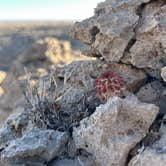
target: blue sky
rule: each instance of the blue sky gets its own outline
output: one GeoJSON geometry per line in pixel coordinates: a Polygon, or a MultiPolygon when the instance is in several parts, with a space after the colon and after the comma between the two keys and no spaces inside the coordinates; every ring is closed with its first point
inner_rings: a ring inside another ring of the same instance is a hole
{"type": "Polygon", "coordinates": [[[93,9],[96,7],[97,3],[103,1],[101,0],[0,0],[0,20],[80,20],[84,19],[93,15],[93,9]]]}

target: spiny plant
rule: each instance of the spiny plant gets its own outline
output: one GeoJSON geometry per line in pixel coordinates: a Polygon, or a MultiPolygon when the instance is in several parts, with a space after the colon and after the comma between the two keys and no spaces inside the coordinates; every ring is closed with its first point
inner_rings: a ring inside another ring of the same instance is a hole
{"type": "Polygon", "coordinates": [[[125,83],[122,77],[118,74],[114,72],[108,72],[101,74],[95,81],[95,86],[97,94],[101,101],[106,101],[111,97],[117,95],[119,95],[121,92],[125,87],[125,83]]]}

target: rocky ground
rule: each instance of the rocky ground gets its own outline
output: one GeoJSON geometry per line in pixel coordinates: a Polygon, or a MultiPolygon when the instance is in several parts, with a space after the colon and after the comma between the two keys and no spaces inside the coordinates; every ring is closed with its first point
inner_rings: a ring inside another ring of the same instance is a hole
{"type": "MultiPolygon", "coordinates": [[[[81,41],[89,46],[89,50],[83,52],[88,56],[96,58],[73,62],[67,65],[53,67],[52,54],[45,53],[45,47],[43,43],[48,42],[48,39],[37,42],[37,46],[42,44],[39,57],[36,53],[29,56],[29,52],[20,57],[15,64],[15,71],[20,74],[14,75],[20,82],[26,102],[23,110],[10,116],[0,130],[0,163],[4,166],[91,166],[146,166],[155,165],[166,166],[166,115],[166,66],[166,4],[165,0],[111,0],[107,0],[98,4],[93,17],[87,19],[81,22],[76,23],[71,31],[71,36],[81,41]],[[26,79],[22,78],[20,72],[20,66],[29,68],[33,71],[30,75],[25,68],[26,79]],[[51,72],[46,72],[42,78],[38,78],[40,71],[46,70],[46,66],[51,66],[51,72]],[[38,70],[37,65],[43,68],[38,70]]],[[[63,58],[56,56],[61,59],[63,65],[63,58]]],[[[72,52],[73,57],[76,54],[72,52]]]]}

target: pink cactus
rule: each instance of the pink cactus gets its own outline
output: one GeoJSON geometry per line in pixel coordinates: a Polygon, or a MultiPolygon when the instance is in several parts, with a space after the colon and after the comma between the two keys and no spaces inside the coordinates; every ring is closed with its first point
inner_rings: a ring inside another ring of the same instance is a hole
{"type": "Polygon", "coordinates": [[[123,79],[118,74],[114,72],[106,72],[108,73],[104,73],[99,76],[95,81],[95,83],[96,91],[99,97],[102,101],[107,101],[108,99],[109,98],[116,95],[120,94],[120,92],[124,89],[125,85],[125,83],[123,79]]]}

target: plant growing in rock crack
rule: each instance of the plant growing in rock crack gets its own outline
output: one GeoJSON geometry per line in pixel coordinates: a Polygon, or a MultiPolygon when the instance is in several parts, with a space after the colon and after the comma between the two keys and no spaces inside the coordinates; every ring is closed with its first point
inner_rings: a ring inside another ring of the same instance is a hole
{"type": "Polygon", "coordinates": [[[97,94],[101,101],[106,101],[111,97],[116,95],[120,95],[121,93],[125,88],[125,83],[122,77],[118,74],[114,72],[108,72],[101,74],[95,81],[95,86],[97,94]]]}

